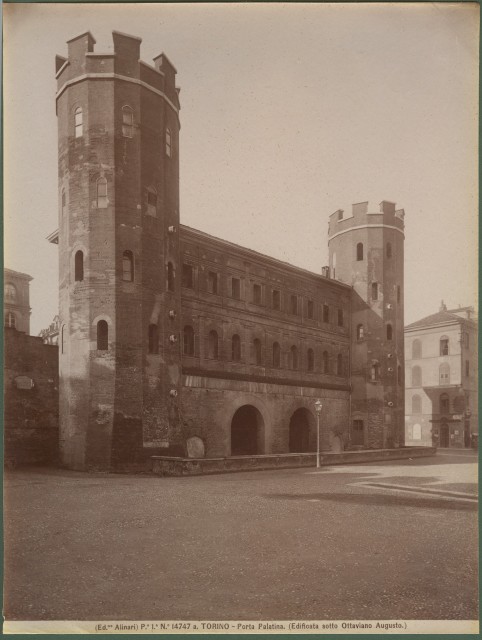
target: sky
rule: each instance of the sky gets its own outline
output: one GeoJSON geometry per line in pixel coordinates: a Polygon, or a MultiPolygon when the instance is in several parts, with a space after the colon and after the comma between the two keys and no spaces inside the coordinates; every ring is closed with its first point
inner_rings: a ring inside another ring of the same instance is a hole
{"type": "Polygon", "coordinates": [[[58,227],[57,144],[54,55],[67,55],[66,41],[88,30],[96,37],[96,52],[111,52],[113,29],[141,37],[141,58],[148,63],[163,51],[178,69],[177,84],[181,87],[180,188],[182,223],[318,273],[328,263],[327,232],[329,215],[340,208],[349,211],[352,203],[368,200],[374,212],[382,200],[392,201],[405,210],[405,320],[407,324],[437,311],[443,298],[448,307],[477,305],[478,237],[477,137],[478,107],[478,6],[474,4],[267,4],[4,4],[4,155],[5,177],[4,224],[5,266],[31,275],[31,333],[35,335],[49,325],[58,308],[58,273],[57,246],[47,243],[46,236],[58,227]]]}

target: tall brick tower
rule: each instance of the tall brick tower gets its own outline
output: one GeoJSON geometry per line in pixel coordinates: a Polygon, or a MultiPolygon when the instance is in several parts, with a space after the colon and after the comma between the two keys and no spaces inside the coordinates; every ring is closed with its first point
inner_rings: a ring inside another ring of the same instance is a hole
{"type": "Polygon", "coordinates": [[[394,203],[383,201],[378,212],[368,212],[368,202],[353,204],[351,215],[345,216],[342,210],[337,211],[329,217],[329,253],[331,276],[352,286],[351,341],[351,378],[352,384],[350,438],[352,446],[358,445],[373,448],[398,447],[404,444],[404,210],[396,210],[394,203]]]}
{"type": "Polygon", "coordinates": [[[163,53],[154,60],[154,67],[140,61],[140,38],[113,31],[114,54],[94,53],[95,40],[89,32],[68,41],[68,58],[56,56],[59,174],[60,335],[59,339],[61,454],[64,465],[78,469],[107,469],[124,460],[136,460],[144,448],[173,446],[180,440],[179,409],[181,381],[179,333],[180,289],[176,276],[179,270],[179,100],[175,80],[176,70],[163,53]]]}

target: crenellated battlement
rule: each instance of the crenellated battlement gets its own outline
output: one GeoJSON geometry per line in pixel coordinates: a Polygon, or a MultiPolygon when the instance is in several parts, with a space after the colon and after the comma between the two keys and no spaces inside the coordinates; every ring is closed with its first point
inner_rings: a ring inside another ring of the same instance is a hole
{"type": "Polygon", "coordinates": [[[164,53],[153,59],[154,65],[150,65],[140,59],[141,38],[116,31],[112,31],[114,53],[95,52],[96,41],[90,32],[86,32],[75,37],[68,41],[68,57],[57,55],[55,61],[57,85],[57,98],[59,98],[67,87],[87,79],[115,79],[134,82],[142,86],[166,97],[175,109],[179,111],[179,90],[176,86],[175,81],[177,71],[164,53]]]}
{"type": "Polygon", "coordinates": [[[403,233],[404,225],[404,209],[397,210],[395,203],[383,200],[379,205],[379,210],[375,211],[369,211],[369,201],[352,204],[351,212],[347,213],[344,209],[339,209],[329,216],[329,238],[350,229],[368,226],[383,226],[392,227],[398,229],[403,233]]]}

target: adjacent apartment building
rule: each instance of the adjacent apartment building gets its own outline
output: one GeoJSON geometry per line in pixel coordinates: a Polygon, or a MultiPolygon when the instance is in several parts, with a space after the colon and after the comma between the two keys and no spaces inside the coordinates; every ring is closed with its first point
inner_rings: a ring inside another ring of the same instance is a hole
{"type": "Polygon", "coordinates": [[[4,326],[15,329],[28,335],[30,334],[30,317],[31,311],[29,299],[29,283],[33,279],[30,275],[5,268],[4,271],[4,326]]]}
{"type": "Polygon", "coordinates": [[[474,436],[478,430],[478,345],[477,322],[473,307],[461,307],[448,310],[442,301],[439,311],[405,327],[406,405],[406,444],[446,447],[470,447],[474,436]]]}

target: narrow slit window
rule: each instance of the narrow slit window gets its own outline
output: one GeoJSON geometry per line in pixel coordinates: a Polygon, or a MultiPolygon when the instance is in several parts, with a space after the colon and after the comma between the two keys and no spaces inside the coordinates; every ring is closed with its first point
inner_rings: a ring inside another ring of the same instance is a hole
{"type": "Polygon", "coordinates": [[[356,336],[358,341],[363,340],[364,336],[364,328],[362,324],[358,324],[356,330],[356,336]]]}
{"type": "Polygon", "coordinates": [[[125,105],[122,109],[122,134],[124,137],[131,138],[133,137],[134,121],[133,111],[131,107],[125,105]]]}
{"type": "Polygon", "coordinates": [[[83,252],[80,250],[75,253],[74,262],[74,277],[75,281],[83,281],[84,277],[84,257],[83,252]]]}
{"type": "Polygon", "coordinates": [[[83,136],[83,114],[82,109],[83,108],[79,107],[75,110],[74,118],[75,136],[75,138],[79,138],[83,136]]]}
{"type": "Polygon", "coordinates": [[[390,242],[388,242],[386,246],[386,256],[387,258],[391,258],[392,256],[392,246],[390,242]]]}
{"type": "Polygon", "coordinates": [[[97,350],[108,350],[108,323],[104,320],[99,320],[97,324],[97,350]]]}
{"type": "Polygon", "coordinates": [[[393,329],[391,324],[387,324],[386,327],[386,339],[389,341],[391,341],[393,337],[393,329]]]}
{"type": "Polygon", "coordinates": [[[11,328],[16,328],[16,317],[14,313],[12,312],[7,312],[5,315],[5,326],[11,328]]]}
{"type": "Polygon", "coordinates": [[[357,261],[362,261],[364,256],[364,250],[363,243],[358,243],[356,247],[356,257],[357,261]]]}
{"type": "Polygon", "coordinates": [[[134,279],[134,261],[133,254],[130,250],[126,250],[123,254],[122,265],[122,277],[123,281],[128,282],[132,282],[134,279]]]}
{"type": "Polygon", "coordinates": [[[373,301],[377,301],[378,299],[378,284],[377,282],[373,282],[371,286],[372,298],[373,301]]]}
{"type": "Polygon", "coordinates": [[[379,380],[380,374],[380,367],[378,363],[373,363],[371,367],[371,381],[375,381],[379,380]]]}
{"type": "Polygon", "coordinates": [[[165,150],[166,156],[171,157],[172,157],[172,137],[171,132],[169,128],[167,128],[165,132],[165,150]]]}
{"type": "Polygon", "coordinates": [[[97,208],[107,208],[107,182],[106,178],[99,178],[97,181],[97,208]]]}

